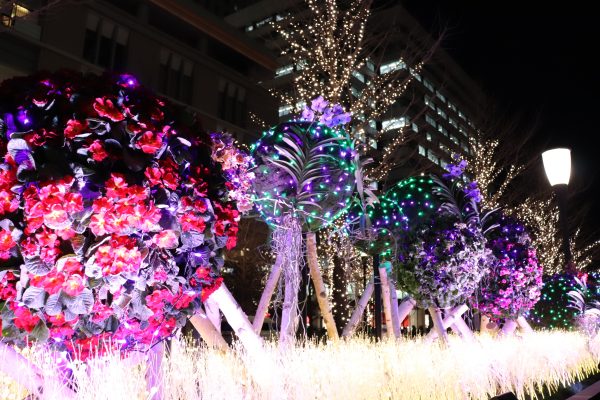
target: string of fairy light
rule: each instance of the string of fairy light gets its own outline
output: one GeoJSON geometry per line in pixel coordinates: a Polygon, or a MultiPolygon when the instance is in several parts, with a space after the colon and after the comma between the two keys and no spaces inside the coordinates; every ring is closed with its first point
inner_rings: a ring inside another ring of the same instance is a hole
{"type": "Polygon", "coordinates": [[[501,199],[507,192],[510,185],[514,180],[523,170],[523,166],[517,166],[513,164],[503,165],[497,160],[500,149],[500,142],[496,139],[485,139],[480,137],[470,136],[469,141],[472,150],[471,155],[467,157],[468,162],[467,171],[478,184],[484,195],[481,200],[481,208],[490,210],[499,208],[501,205],[501,199]]]}
{"type": "MultiPolygon", "coordinates": [[[[559,210],[552,198],[546,199],[536,199],[528,198],[527,200],[510,211],[526,224],[531,230],[532,241],[537,251],[538,258],[544,269],[546,274],[559,272],[564,269],[565,263],[564,255],[562,248],[561,236],[558,230],[559,224],[559,210]]],[[[576,266],[582,268],[591,264],[592,260],[592,255],[597,251],[600,246],[600,240],[594,242],[586,246],[581,245],[581,230],[577,229],[570,239],[570,243],[573,260],[576,266]]]]}
{"type": "MultiPolygon", "coordinates": [[[[373,73],[368,79],[360,93],[352,93],[352,76],[354,72],[362,71],[367,62],[369,49],[364,49],[367,21],[370,15],[370,2],[355,0],[348,2],[342,11],[336,0],[306,0],[307,8],[306,12],[288,16],[282,21],[272,22],[272,27],[280,34],[286,45],[281,54],[297,67],[291,90],[270,89],[283,105],[290,107],[295,113],[300,112],[304,104],[321,95],[331,102],[344,104],[354,117],[347,129],[352,139],[359,143],[364,141],[369,121],[378,120],[405,93],[414,76],[422,71],[423,63],[417,63],[410,68],[410,75],[401,70],[392,71],[382,74],[373,73]]],[[[392,161],[397,148],[405,142],[406,136],[402,128],[385,147],[368,172],[368,178],[375,181],[383,179],[394,166],[392,161]]],[[[387,130],[379,130],[370,126],[371,137],[377,140],[383,137],[387,130]]],[[[399,62],[406,64],[402,58],[399,62]]]]}

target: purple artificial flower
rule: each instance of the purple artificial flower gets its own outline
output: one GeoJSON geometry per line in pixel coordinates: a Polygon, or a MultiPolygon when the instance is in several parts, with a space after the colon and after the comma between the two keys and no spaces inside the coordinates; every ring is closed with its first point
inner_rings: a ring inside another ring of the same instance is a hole
{"type": "Polygon", "coordinates": [[[448,174],[443,174],[444,178],[452,179],[457,178],[459,178],[463,173],[467,165],[467,164],[466,160],[462,160],[457,164],[459,165],[452,164],[448,164],[446,168],[448,172],[448,174]]]}
{"type": "Polygon", "coordinates": [[[482,199],[480,191],[478,187],[477,182],[470,182],[464,190],[465,193],[468,198],[472,198],[475,202],[479,203],[482,199]]]}
{"type": "Polygon", "coordinates": [[[326,108],[323,112],[318,121],[330,128],[334,127],[333,120],[334,116],[335,116],[332,109],[331,108],[326,108]]]}
{"type": "Polygon", "coordinates": [[[311,109],[316,112],[323,113],[326,107],[328,106],[329,102],[324,99],[323,96],[316,97],[318,98],[312,100],[311,105],[311,109]]]}
{"type": "Polygon", "coordinates": [[[310,122],[314,121],[315,115],[314,111],[309,108],[306,105],[303,110],[301,115],[301,119],[305,121],[310,121],[310,122]]]}

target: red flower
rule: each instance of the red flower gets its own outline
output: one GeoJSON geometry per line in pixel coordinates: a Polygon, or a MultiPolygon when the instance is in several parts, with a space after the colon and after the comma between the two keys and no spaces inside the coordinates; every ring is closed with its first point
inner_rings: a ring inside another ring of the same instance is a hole
{"type": "Polygon", "coordinates": [[[161,148],[162,144],[162,139],[157,133],[150,131],[145,131],[137,141],[136,146],[141,149],[145,153],[150,154],[154,154],[161,148]]]}
{"type": "Polygon", "coordinates": [[[200,233],[204,232],[206,226],[204,221],[202,217],[198,217],[195,213],[191,212],[187,212],[181,217],[180,222],[182,231],[185,232],[192,230],[194,230],[200,233]]]}
{"type": "Polygon", "coordinates": [[[96,98],[95,103],[94,101],[93,107],[98,114],[98,115],[102,117],[106,117],[116,122],[121,121],[125,118],[124,114],[116,107],[110,99],[102,98],[96,98]]]}
{"type": "Polygon", "coordinates": [[[168,249],[173,249],[177,248],[179,243],[179,239],[174,230],[165,230],[155,235],[152,239],[152,242],[156,245],[161,248],[168,249]]]}
{"type": "Polygon", "coordinates": [[[17,280],[14,274],[9,270],[0,281],[0,300],[11,300],[15,298],[16,294],[16,290],[15,285],[17,280]]]}
{"type": "Polygon", "coordinates": [[[9,306],[14,312],[15,318],[13,321],[15,326],[19,329],[23,329],[28,332],[32,332],[36,325],[40,320],[40,319],[37,315],[33,315],[29,310],[29,309],[23,306],[19,306],[16,302],[11,302],[9,306]]]}
{"type": "Polygon", "coordinates": [[[11,256],[11,250],[17,245],[13,238],[11,232],[3,228],[0,231],[0,260],[8,260],[11,256]]]}
{"type": "Polygon", "coordinates": [[[63,284],[62,288],[65,293],[73,297],[79,295],[83,291],[85,287],[84,280],[81,275],[75,275],[68,276],[68,278],[63,284]]]}
{"type": "Polygon", "coordinates": [[[201,299],[204,303],[205,302],[211,294],[215,292],[221,285],[223,281],[223,280],[222,276],[216,279],[212,285],[202,288],[201,299]]]}
{"type": "Polygon", "coordinates": [[[91,317],[92,322],[99,323],[105,320],[113,314],[113,312],[112,308],[102,303],[98,302],[96,302],[93,307],[92,310],[92,319],[91,317]]]}
{"type": "Polygon", "coordinates": [[[205,280],[209,279],[210,275],[210,267],[202,266],[196,269],[195,275],[200,279],[205,280]]]}
{"type": "Polygon", "coordinates": [[[99,140],[95,140],[88,148],[88,150],[91,154],[92,159],[95,161],[100,162],[107,158],[108,154],[103,146],[101,141],[99,140]]]}
{"type": "Polygon", "coordinates": [[[83,133],[84,131],[87,127],[87,123],[83,123],[77,120],[71,119],[69,121],[68,119],[66,126],[64,130],[64,134],[65,138],[69,139],[73,139],[77,136],[83,133]]]}

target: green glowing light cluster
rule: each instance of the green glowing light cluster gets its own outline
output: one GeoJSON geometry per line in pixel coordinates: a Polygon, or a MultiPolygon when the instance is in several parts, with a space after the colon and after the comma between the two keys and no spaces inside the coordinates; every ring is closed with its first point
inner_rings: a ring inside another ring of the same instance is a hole
{"type": "MultiPolygon", "coordinates": [[[[540,299],[530,314],[530,319],[535,326],[546,328],[571,329],[575,329],[575,320],[578,315],[578,311],[570,306],[568,293],[578,287],[574,274],[565,273],[544,277],[544,285],[540,299]]],[[[585,294],[586,303],[600,300],[600,274],[595,272],[587,274],[587,278],[580,276],[579,279],[586,279],[587,283],[587,291],[585,294]]]]}
{"type": "Polygon", "coordinates": [[[328,225],[340,216],[348,208],[355,185],[354,177],[356,168],[355,153],[352,142],[346,133],[340,129],[329,128],[317,122],[294,121],[280,124],[263,133],[262,138],[250,147],[256,164],[254,170],[256,177],[253,183],[254,201],[261,215],[268,224],[279,225],[282,216],[292,214],[303,220],[305,229],[314,231],[328,225]]]}
{"type": "Polygon", "coordinates": [[[434,194],[435,182],[428,176],[419,176],[405,179],[399,182],[386,192],[386,198],[393,202],[397,203],[405,219],[408,231],[412,231],[419,225],[430,220],[437,211],[439,205],[439,201],[434,194]]]}

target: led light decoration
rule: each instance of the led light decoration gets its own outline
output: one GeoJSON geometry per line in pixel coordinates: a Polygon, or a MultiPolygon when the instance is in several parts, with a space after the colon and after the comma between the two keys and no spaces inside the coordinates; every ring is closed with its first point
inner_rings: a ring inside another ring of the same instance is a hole
{"type": "MultiPolygon", "coordinates": [[[[480,195],[475,182],[464,184],[461,178],[467,163],[462,162],[458,165],[448,165],[449,173],[442,179],[435,176],[431,176],[431,182],[423,178],[431,187],[432,191],[427,198],[423,192],[423,197],[427,199],[435,197],[439,207],[433,206],[427,210],[438,210],[421,216],[426,219],[419,220],[420,209],[416,209],[417,217],[411,221],[409,214],[409,229],[399,241],[398,260],[398,285],[413,297],[421,307],[444,308],[464,303],[473,294],[486,272],[491,252],[485,248],[485,240],[482,233],[481,222],[477,205],[480,195]]],[[[417,206],[416,202],[411,207],[417,206]]]]}
{"type": "Polygon", "coordinates": [[[544,285],[542,289],[540,299],[529,314],[530,321],[537,327],[552,329],[565,329],[572,330],[576,328],[576,320],[579,315],[579,311],[570,305],[568,293],[580,287],[575,278],[577,278],[586,283],[587,289],[584,294],[585,303],[590,303],[600,300],[600,274],[596,272],[590,273],[582,273],[575,275],[568,273],[557,274],[544,277],[544,285]]]}
{"type": "Polygon", "coordinates": [[[542,267],[538,263],[535,249],[524,226],[515,219],[496,212],[486,221],[489,228],[486,232],[487,248],[491,250],[493,254],[491,261],[489,274],[484,278],[478,291],[471,299],[471,305],[492,320],[505,319],[516,319],[525,314],[535,305],[540,298],[542,285],[542,267]]]}
{"type": "Polygon", "coordinates": [[[402,209],[398,202],[391,200],[384,195],[378,199],[375,203],[367,205],[364,209],[361,205],[356,205],[349,210],[346,219],[346,226],[353,243],[359,250],[372,255],[378,254],[386,260],[391,260],[396,253],[396,238],[401,237],[401,232],[407,230],[407,217],[403,214],[402,209]]]}
{"type": "Polygon", "coordinates": [[[343,129],[337,127],[349,118],[339,106],[327,107],[328,103],[319,98],[313,101],[312,109],[307,109],[303,115],[303,119],[280,124],[265,132],[260,140],[250,147],[256,164],[253,185],[257,208],[266,222],[272,225],[279,225],[284,215],[294,215],[302,220],[306,230],[315,231],[329,224],[340,216],[349,205],[355,186],[356,155],[352,142],[343,129]]]}
{"type": "Polygon", "coordinates": [[[221,283],[222,249],[235,247],[239,216],[236,201],[247,201],[248,157],[236,151],[228,137],[214,137],[214,143],[194,125],[179,123],[176,116],[182,111],[145,89],[131,76],[83,76],[77,73],[62,72],[11,79],[0,86],[0,241],[0,322],[2,326],[2,340],[22,345],[30,340],[47,341],[66,350],[76,347],[75,355],[85,358],[87,354],[102,351],[105,338],[124,349],[145,348],[171,335],[221,283]]]}
{"type": "Polygon", "coordinates": [[[399,182],[386,192],[385,198],[399,206],[408,230],[413,231],[418,226],[432,218],[438,211],[440,200],[435,196],[434,191],[436,184],[430,176],[419,176],[415,177],[410,177],[399,182]]]}

